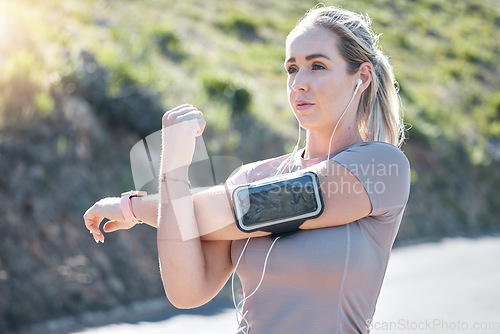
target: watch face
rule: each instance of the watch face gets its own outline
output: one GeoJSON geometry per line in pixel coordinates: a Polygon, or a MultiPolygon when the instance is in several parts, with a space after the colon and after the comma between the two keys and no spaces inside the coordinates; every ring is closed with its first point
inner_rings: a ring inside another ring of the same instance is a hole
{"type": "Polygon", "coordinates": [[[321,210],[321,200],[319,197],[319,189],[316,178],[309,174],[306,174],[301,176],[254,186],[250,185],[238,189],[235,197],[237,210],[237,218],[242,227],[252,228],[272,224],[283,223],[283,222],[309,218],[318,214],[321,210]]]}

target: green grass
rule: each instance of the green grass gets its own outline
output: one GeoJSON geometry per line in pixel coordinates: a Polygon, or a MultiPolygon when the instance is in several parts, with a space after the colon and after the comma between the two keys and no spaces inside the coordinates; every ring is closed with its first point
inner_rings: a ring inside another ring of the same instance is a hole
{"type": "MultiPolygon", "coordinates": [[[[219,129],[228,129],[228,118],[215,110],[234,109],[230,98],[222,99],[207,92],[207,78],[223,78],[228,84],[247,93],[250,101],[246,110],[274,130],[291,139],[295,137],[295,121],[288,107],[284,88],[285,75],[282,67],[285,35],[315,2],[298,0],[285,3],[278,1],[190,1],[184,2],[162,1],[127,1],[113,2],[97,0],[83,2],[54,0],[44,2],[21,0],[8,5],[4,15],[12,18],[9,32],[15,31],[15,44],[0,46],[7,59],[0,63],[1,71],[6,74],[0,81],[2,87],[13,86],[19,79],[13,74],[27,72],[22,78],[32,91],[19,93],[4,89],[0,94],[4,124],[22,109],[33,109],[32,114],[49,112],[52,105],[48,91],[52,82],[48,78],[55,72],[62,76],[72,70],[80,49],[90,50],[109,71],[108,96],[114,96],[126,85],[143,85],[160,93],[166,109],[180,103],[189,102],[216,114],[209,125],[219,129]],[[28,94],[28,98],[15,102],[16,97],[28,94]]],[[[390,55],[402,92],[407,121],[413,125],[410,136],[428,142],[442,139],[463,141],[466,146],[482,144],[488,137],[500,135],[500,104],[497,91],[500,84],[500,74],[495,60],[500,50],[500,7],[493,1],[462,0],[450,3],[443,0],[409,1],[353,1],[326,2],[371,15],[375,32],[382,33],[380,43],[386,53],[390,55]]]]}

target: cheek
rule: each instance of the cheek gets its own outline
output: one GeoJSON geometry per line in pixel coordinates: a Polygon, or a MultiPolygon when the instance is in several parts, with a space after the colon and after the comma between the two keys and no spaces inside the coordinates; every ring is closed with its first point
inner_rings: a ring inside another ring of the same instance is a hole
{"type": "Polygon", "coordinates": [[[287,83],[287,95],[290,100],[291,98],[294,93],[293,89],[291,87],[291,82],[288,78],[287,83]]]}
{"type": "Polygon", "coordinates": [[[342,92],[346,89],[343,86],[336,83],[331,80],[325,80],[325,81],[319,84],[318,87],[317,94],[320,95],[322,100],[327,101],[330,103],[335,101],[338,103],[341,98],[342,94],[342,92]]]}

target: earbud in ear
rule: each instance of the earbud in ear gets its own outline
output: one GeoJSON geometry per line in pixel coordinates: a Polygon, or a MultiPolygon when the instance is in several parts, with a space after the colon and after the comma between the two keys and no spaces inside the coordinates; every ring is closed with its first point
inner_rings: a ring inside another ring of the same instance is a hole
{"type": "Polygon", "coordinates": [[[358,78],[357,86],[359,86],[363,83],[361,78],[358,78]]]}

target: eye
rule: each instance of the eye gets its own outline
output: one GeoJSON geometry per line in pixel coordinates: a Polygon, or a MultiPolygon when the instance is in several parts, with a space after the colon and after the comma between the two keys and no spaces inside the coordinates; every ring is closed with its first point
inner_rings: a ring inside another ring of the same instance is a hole
{"type": "Polygon", "coordinates": [[[290,66],[285,69],[288,74],[292,74],[297,72],[298,70],[297,66],[293,65],[291,66],[290,66]]]}
{"type": "Polygon", "coordinates": [[[327,68],[322,64],[320,63],[314,63],[312,66],[312,70],[322,70],[327,68]]]}

